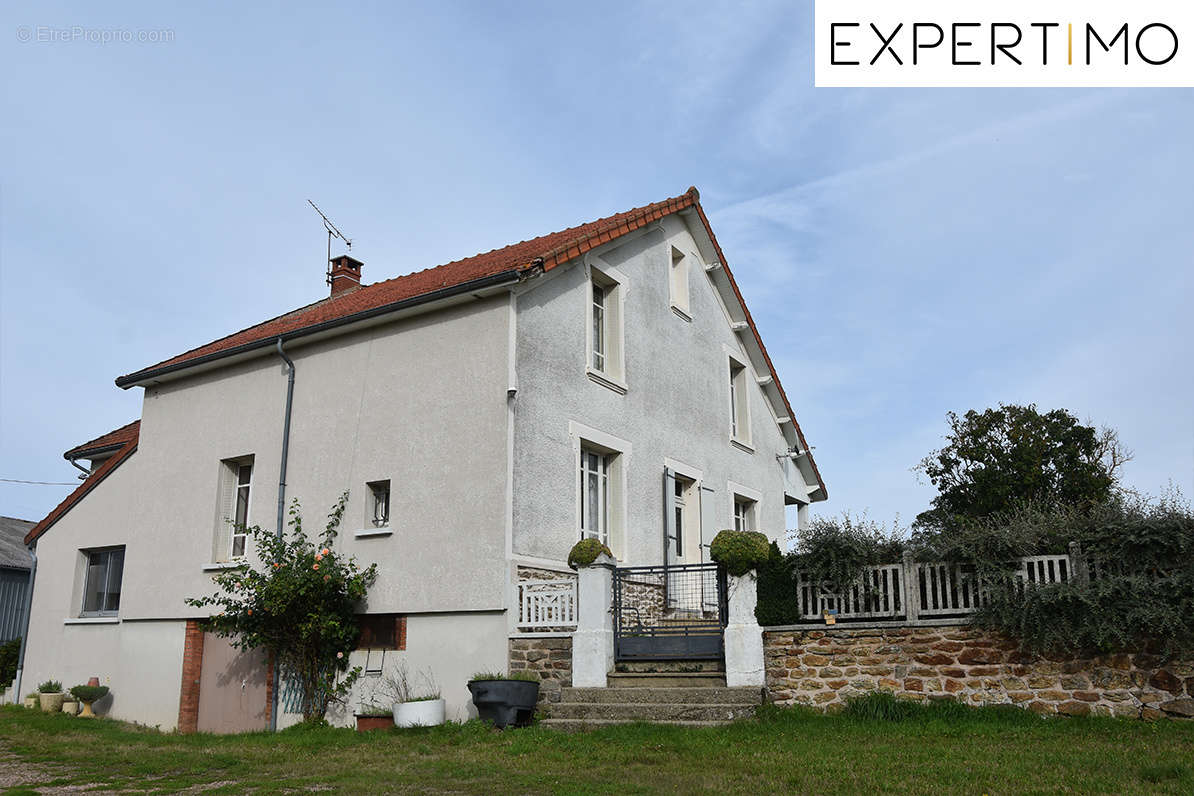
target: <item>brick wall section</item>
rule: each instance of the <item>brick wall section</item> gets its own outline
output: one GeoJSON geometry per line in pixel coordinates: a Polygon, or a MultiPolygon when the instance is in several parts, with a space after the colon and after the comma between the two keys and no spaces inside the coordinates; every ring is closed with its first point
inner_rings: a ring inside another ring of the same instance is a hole
{"type": "Polygon", "coordinates": [[[562,688],[572,684],[572,639],[568,637],[531,637],[527,638],[510,638],[509,643],[509,672],[532,672],[540,678],[539,704],[560,702],[562,688]]]}
{"type": "Polygon", "coordinates": [[[202,625],[197,620],[187,620],[185,628],[185,632],[178,726],[179,733],[193,733],[197,731],[201,674],[204,640],[202,625]]]}
{"type": "Polygon", "coordinates": [[[890,691],[900,697],[918,700],[950,698],[976,705],[1013,704],[1041,714],[1106,715],[1146,718],[1194,718],[1194,661],[1163,661],[1152,654],[1120,654],[1077,660],[1043,660],[1021,654],[1014,642],[964,626],[918,628],[794,630],[768,630],[764,635],[767,684],[771,700],[781,704],[804,704],[830,710],[841,705],[846,698],[876,690],[890,691]]]}

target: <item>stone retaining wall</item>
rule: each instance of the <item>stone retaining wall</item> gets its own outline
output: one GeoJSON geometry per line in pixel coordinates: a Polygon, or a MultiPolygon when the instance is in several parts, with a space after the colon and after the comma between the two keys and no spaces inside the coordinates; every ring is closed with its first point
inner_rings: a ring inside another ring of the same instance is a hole
{"type": "Polygon", "coordinates": [[[539,703],[560,702],[562,687],[571,686],[572,676],[572,640],[570,636],[558,637],[542,637],[510,638],[509,643],[509,672],[532,672],[540,678],[539,703]]]}
{"type": "Polygon", "coordinates": [[[966,626],[870,629],[838,627],[814,630],[767,630],[764,635],[766,679],[771,700],[780,704],[803,704],[831,710],[847,698],[878,689],[916,700],[951,698],[974,705],[1013,704],[1041,714],[1110,715],[1151,719],[1166,717],[1194,718],[1194,661],[1166,662],[1151,654],[1123,654],[1064,661],[1038,659],[1019,653],[1016,643],[966,626]]]}

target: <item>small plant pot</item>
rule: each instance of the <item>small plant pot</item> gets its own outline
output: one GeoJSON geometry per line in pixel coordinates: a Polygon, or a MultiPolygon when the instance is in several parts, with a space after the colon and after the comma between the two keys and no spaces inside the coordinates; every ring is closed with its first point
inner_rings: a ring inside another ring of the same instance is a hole
{"type": "Polygon", "coordinates": [[[508,726],[528,726],[532,722],[538,699],[539,683],[533,681],[511,680],[475,680],[468,683],[473,703],[477,708],[480,719],[491,721],[495,728],[502,729],[508,726]]]}
{"type": "Polygon", "coordinates": [[[65,697],[65,693],[39,693],[39,700],[42,712],[53,713],[61,712],[65,697]]]}
{"type": "Polygon", "coordinates": [[[75,700],[64,700],[62,707],[62,712],[72,716],[77,715],[79,708],[79,703],[75,700]]]}
{"type": "Polygon", "coordinates": [[[38,696],[32,696],[30,697],[26,697],[23,704],[26,708],[33,709],[39,709],[40,705],[40,701],[38,696]]]}
{"type": "Polygon", "coordinates": [[[436,726],[442,725],[445,720],[445,699],[440,699],[393,703],[393,725],[402,728],[436,726]]]}
{"type": "Polygon", "coordinates": [[[376,730],[382,730],[394,726],[393,716],[387,715],[370,715],[368,716],[356,714],[356,728],[358,732],[364,732],[376,730]]]}

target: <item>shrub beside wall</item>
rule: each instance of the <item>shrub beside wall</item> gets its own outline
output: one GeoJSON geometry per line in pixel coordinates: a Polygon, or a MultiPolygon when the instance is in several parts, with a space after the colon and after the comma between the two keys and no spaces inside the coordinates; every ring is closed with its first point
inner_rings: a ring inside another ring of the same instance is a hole
{"type": "Polygon", "coordinates": [[[874,691],[888,691],[900,697],[919,700],[952,698],[972,705],[1011,704],[1042,714],[1083,715],[1110,715],[1150,719],[1194,717],[1194,660],[1168,661],[1149,653],[1123,653],[1069,660],[1050,660],[1023,653],[1018,643],[969,626],[768,631],[764,635],[767,684],[772,702],[836,709],[848,698],[874,691]]]}

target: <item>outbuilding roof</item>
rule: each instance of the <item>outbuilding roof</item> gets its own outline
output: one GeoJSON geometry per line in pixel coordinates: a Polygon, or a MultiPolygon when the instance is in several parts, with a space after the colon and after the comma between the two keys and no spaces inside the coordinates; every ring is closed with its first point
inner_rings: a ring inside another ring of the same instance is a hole
{"type": "Polygon", "coordinates": [[[23,540],[24,536],[35,523],[22,519],[0,516],[0,568],[29,570],[31,566],[32,560],[23,540]]]}
{"type": "Polygon", "coordinates": [[[24,540],[25,544],[30,544],[43,534],[75,505],[135,452],[139,437],[140,419],[68,451],[85,450],[94,450],[95,443],[101,440],[108,440],[107,446],[119,445],[113,455],[109,457],[43,519],[27,531],[24,540]]]}

